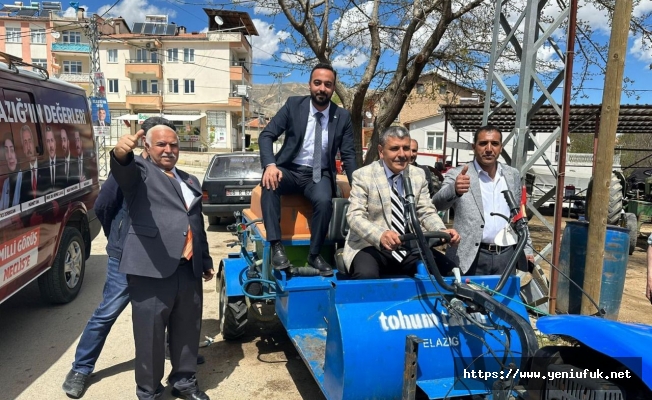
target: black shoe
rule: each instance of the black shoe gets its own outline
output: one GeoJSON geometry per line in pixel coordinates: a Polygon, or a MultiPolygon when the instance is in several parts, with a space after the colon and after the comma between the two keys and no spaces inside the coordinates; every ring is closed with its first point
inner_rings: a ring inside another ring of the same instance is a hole
{"type": "Polygon", "coordinates": [[[210,400],[209,396],[204,392],[199,390],[196,390],[195,392],[184,394],[175,388],[173,388],[171,392],[172,395],[178,398],[180,398],[188,400],[210,400]]]}
{"type": "Polygon", "coordinates": [[[281,241],[277,241],[271,245],[271,251],[272,254],[271,261],[273,267],[280,270],[289,267],[290,264],[281,241]]]}
{"type": "Polygon", "coordinates": [[[333,269],[322,257],[321,255],[310,255],[308,259],[308,264],[314,268],[319,270],[321,276],[331,276],[334,274],[333,269]]]}
{"type": "Polygon", "coordinates": [[[75,398],[80,398],[83,394],[88,376],[81,373],[70,370],[66,377],[64,382],[62,388],[66,394],[70,397],[75,398]]]}

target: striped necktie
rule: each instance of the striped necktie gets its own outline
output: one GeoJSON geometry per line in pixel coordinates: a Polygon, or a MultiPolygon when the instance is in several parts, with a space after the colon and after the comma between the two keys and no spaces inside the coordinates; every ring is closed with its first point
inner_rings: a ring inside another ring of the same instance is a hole
{"type": "MultiPolygon", "coordinates": [[[[392,183],[391,192],[391,205],[392,217],[391,221],[393,230],[395,231],[400,235],[405,235],[405,220],[403,202],[398,192],[397,183],[401,176],[400,174],[395,174],[391,176],[392,183]]],[[[392,255],[397,261],[402,262],[407,255],[407,251],[403,250],[392,251],[392,255]]]]}
{"type": "MultiPolygon", "coordinates": [[[[192,231],[189,224],[188,227],[186,238],[183,249],[182,253],[182,257],[187,260],[191,259],[193,254],[192,241],[193,236],[192,231]]],[[[170,178],[176,181],[176,177],[172,171],[164,171],[165,174],[170,178]]],[[[184,203],[185,206],[185,200],[184,203]]],[[[187,210],[187,205],[186,208],[187,210]]]]}

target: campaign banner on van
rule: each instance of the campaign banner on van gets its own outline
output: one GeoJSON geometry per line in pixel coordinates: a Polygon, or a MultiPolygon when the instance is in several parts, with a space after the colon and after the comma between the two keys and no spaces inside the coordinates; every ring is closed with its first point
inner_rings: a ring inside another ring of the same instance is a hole
{"type": "Polygon", "coordinates": [[[6,285],[35,266],[38,258],[38,250],[40,239],[40,228],[35,228],[11,240],[0,244],[0,288],[6,285]]]}

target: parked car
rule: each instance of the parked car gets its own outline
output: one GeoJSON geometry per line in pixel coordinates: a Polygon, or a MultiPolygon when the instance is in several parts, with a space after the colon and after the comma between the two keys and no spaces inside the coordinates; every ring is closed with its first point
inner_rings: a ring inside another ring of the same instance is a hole
{"type": "Polygon", "coordinates": [[[221,218],[232,218],[236,212],[249,207],[252,189],[261,182],[262,172],[259,152],[240,152],[235,153],[216,154],[212,159],[206,171],[202,186],[203,196],[202,200],[203,212],[208,218],[209,224],[218,224],[221,218]]]}
{"type": "Polygon", "coordinates": [[[76,297],[83,283],[86,261],[90,254],[91,242],[99,232],[100,224],[93,210],[99,189],[96,149],[88,100],[84,90],[78,86],[52,78],[44,68],[24,62],[19,58],[0,51],[0,304],[36,279],[41,295],[47,301],[53,303],[68,303],[76,297]]]}

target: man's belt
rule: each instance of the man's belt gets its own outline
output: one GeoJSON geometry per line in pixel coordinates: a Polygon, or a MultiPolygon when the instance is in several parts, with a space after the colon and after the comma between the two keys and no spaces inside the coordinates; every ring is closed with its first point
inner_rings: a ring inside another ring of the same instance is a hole
{"type": "Polygon", "coordinates": [[[514,245],[505,246],[495,245],[497,244],[484,243],[480,243],[480,248],[488,251],[493,253],[500,254],[505,251],[509,249],[514,247],[514,245]]]}

